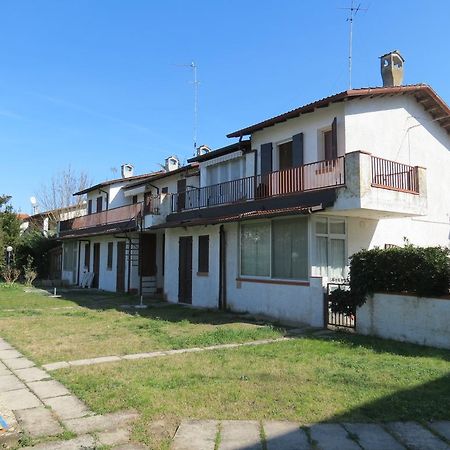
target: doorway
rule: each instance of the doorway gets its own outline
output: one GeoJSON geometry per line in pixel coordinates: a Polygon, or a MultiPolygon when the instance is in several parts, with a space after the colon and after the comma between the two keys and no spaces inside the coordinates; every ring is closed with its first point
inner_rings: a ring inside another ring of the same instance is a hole
{"type": "Polygon", "coordinates": [[[143,277],[155,276],[157,272],[156,257],[156,234],[141,234],[141,260],[142,264],[141,268],[143,277]]]}
{"type": "Polygon", "coordinates": [[[178,296],[178,301],[181,303],[185,303],[192,304],[192,236],[179,237],[179,273],[178,296]]]}
{"type": "Polygon", "coordinates": [[[93,287],[98,289],[99,287],[100,261],[100,243],[94,243],[93,252],[93,267],[94,277],[93,281],[92,286],[93,287]]]}
{"type": "Polygon", "coordinates": [[[118,241],[117,244],[117,254],[116,287],[116,292],[125,292],[125,273],[126,251],[126,241],[118,241]]]}

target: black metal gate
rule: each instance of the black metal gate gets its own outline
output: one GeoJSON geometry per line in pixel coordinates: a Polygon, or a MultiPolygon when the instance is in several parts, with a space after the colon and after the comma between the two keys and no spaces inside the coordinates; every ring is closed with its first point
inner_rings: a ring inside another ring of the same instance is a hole
{"type": "Polygon", "coordinates": [[[333,311],[332,307],[332,303],[330,299],[330,293],[336,289],[349,290],[349,285],[345,283],[327,283],[327,290],[325,296],[325,306],[324,310],[325,320],[325,327],[332,327],[352,329],[356,329],[356,311],[346,312],[337,312],[333,311]]]}

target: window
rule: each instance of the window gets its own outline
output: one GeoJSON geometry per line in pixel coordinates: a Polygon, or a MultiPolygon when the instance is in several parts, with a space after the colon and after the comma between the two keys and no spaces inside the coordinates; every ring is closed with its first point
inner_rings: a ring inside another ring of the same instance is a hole
{"type": "Polygon", "coordinates": [[[270,222],[265,222],[261,223],[246,223],[241,226],[241,275],[260,276],[270,276],[270,222]]]}
{"type": "Polygon", "coordinates": [[[113,242],[108,242],[107,257],[107,270],[112,270],[113,258],[113,242]]]}
{"type": "Polygon", "coordinates": [[[65,242],[63,248],[63,270],[68,271],[74,271],[75,269],[77,257],[77,251],[76,242],[71,241],[73,242],[68,241],[70,242],[65,242]]]}
{"type": "Polygon", "coordinates": [[[103,208],[103,197],[101,196],[99,197],[97,197],[96,204],[96,211],[97,213],[102,212],[103,208]]]}
{"type": "Polygon", "coordinates": [[[328,130],[323,132],[323,136],[324,154],[324,159],[326,160],[330,160],[334,159],[333,156],[332,134],[332,130],[328,130]]]}
{"type": "Polygon", "coordinates": [[[317,275],[324,276],[336,281],[340,281],[344,279],[346,275],[346,267],[347,263],[346,252],[346,224],[344,219],[337,218],[317,217],[315,220],[315,263],[317,275]]]}
{"type": "Polygon", "coordinates": [[[138,196],[137,195],[133,195],[132,198],[132,204],[137,204],[138,200],[138,196]]]}
{"type": "Polygon", "coordinates": [[[306,218],[280,219],[268,222],[246,223],[241,226],[241,275],[269,277],[279,279],[304,280],[308,278],[309,271],[308,264],[308,223],[306,218]]]}
{"type": "Polygon", "coordinates": [[[161,189],[161,193],[166,194],[168,193],[168,187],[164,187],[161,189]]]}
{"type": "Polygon", "coordinates": [[[203,235],[198,237],[198,273],[209,273],[209,235],[203,235]]]}
{"type": "Polygon", "coordinates": [[[92,214],[92,199],[89,199],[88,202],[88,212],[87,210],[88,215],[92,214]]]}
{"type": "Polygon", "coordinates": [[[284,170],[289,169],[293,167],[293,160],[292,141],[278,145],[279,153],[279,170],[284,170]]]}

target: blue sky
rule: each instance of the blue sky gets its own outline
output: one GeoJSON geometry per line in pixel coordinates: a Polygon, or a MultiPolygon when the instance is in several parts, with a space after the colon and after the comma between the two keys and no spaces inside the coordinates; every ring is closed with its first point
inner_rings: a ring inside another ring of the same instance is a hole
{"type": "MultiPolygon", "coordinates": [[[[0,193],[12,194],[14,207],[30,213],[29,197],[56,172],[70,164],[76,170],[86,170],[95,182],[115,177],[111,169],[125,162],[134,164],[137,174],[156,170],[167,155],[176,154],[185,160],[193,154],[193,91],[191,70],[181,65],[196,61],[200,83],[198,143],[215,148],[232,142],[225,137],[227,133],[316,99],[347,89],[348,26],[345,8],[351,0],[288,1],[284,0],[152,0],[3,0],[0,4],[0,151],[3,163],[0,178],[0,193]]],[[[446,102],[450,102],[450,67],[448,30],[450,23],[450,2],[446,0],[364,0],[362,6],[370,9],[357,15],[354,31],[353,87],[380,86],[378,55],[399,48],[405,58],[405,83],[425,82],[432,85],[446,102]]]]}

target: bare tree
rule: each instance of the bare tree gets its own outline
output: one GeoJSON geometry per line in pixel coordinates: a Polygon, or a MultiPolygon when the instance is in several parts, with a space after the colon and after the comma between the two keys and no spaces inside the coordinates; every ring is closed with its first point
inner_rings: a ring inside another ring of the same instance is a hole
{"type": "Polygon", "coordinates": [[[76,171],[69,165],[52,176],[47,184],[42,184],[37,196],[41,211],[50,212],[50,219],[56,221],[66,219],[69,212],[74,210],[74,215],[76,215],[74,207],[81,206],[85,201],[85,196],[80,195],[76,196],[72,195],[76,192],[82,191],[91,185],[91,179],[85,171],[76,171]]]}

